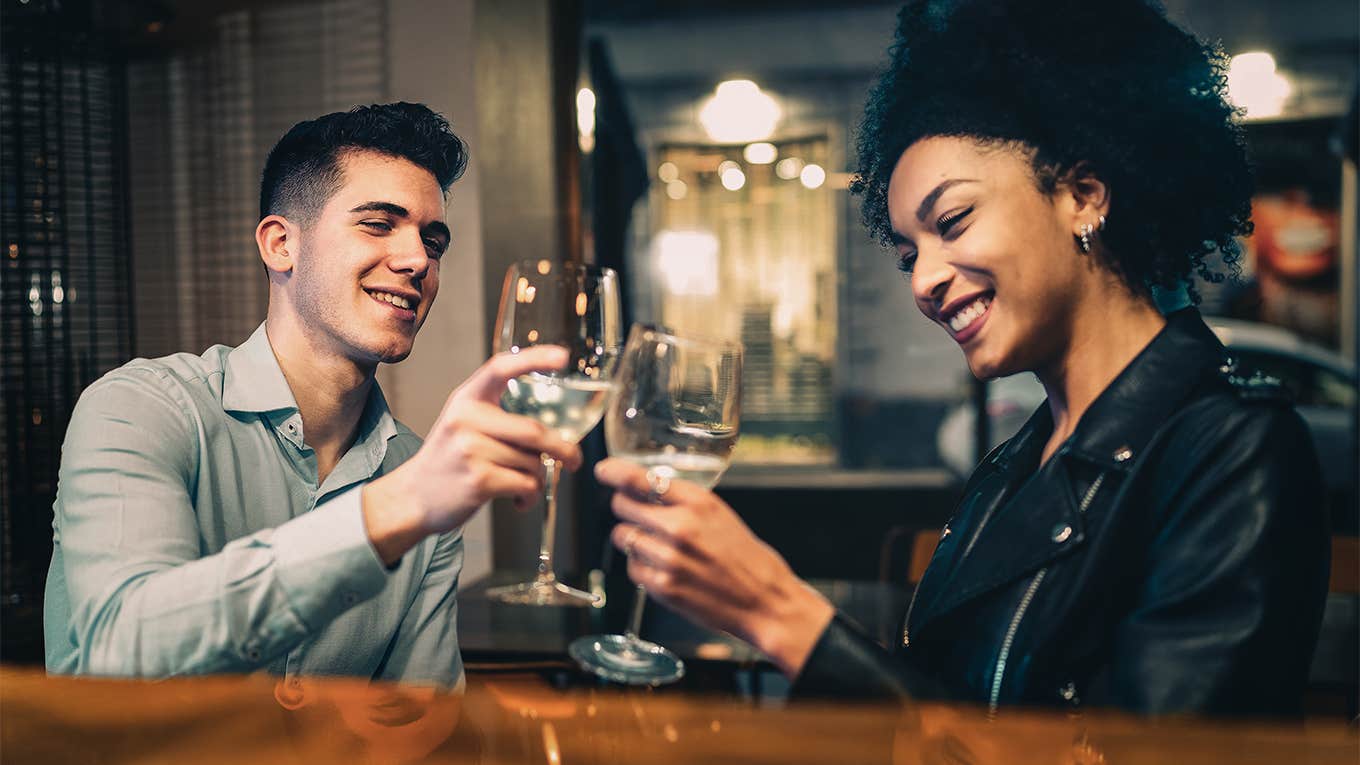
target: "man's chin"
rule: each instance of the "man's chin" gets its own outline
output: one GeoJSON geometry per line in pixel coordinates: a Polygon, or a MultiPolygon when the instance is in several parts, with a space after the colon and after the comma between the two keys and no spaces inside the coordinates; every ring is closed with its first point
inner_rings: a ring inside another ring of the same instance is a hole
{"type": "Polygon", "coordinates": [[[412,348],[408,346],[402,349],[391,349],[385,352],[378,354],[378,359],[379,363],[394,364],[404,360],[410,355],[412,348]]]}

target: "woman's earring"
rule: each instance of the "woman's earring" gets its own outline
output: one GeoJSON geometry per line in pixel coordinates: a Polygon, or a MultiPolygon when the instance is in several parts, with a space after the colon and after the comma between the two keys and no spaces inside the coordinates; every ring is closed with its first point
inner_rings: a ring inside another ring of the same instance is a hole
{"type": "Polygon", "coordinates": [[[1091,243],[1090,236],[1095,227],[1092,224],[1086,223],[1079,228],[1079,234],[1080,246],[1083,252],[1089,254],[1091,251],[1091,243]]]}

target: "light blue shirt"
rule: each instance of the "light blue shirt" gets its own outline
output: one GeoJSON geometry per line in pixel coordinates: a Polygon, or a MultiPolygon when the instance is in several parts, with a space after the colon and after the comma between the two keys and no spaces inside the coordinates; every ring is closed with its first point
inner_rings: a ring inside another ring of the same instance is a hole
{"type": "Polygon", "coordinates": [[[389,571],[374,551],[363,522],[360,487],[396,467],[417,451],[421,439],[392,417],[375,381],[353,445],[319,487],[316,454],[305,444],[302,418],[262,326],[240,347],[213,346],[201,356],[186,354],[133,361],[98,380],[81,395],[64,441],[54,519],[54,548],[44,603],[46,666],[53,673],[152,677],[265,670],[278,675],[349,675],[456,687],[462,683],[462,663],[457,647],[455,591],[464,553],[459,532],[425,539],[389,571]]]}

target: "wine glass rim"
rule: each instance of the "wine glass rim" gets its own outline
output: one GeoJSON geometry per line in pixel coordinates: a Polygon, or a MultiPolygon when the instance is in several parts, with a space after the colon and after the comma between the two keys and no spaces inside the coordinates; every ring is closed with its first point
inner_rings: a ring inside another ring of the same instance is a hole
{"type": "Polygon", "coordinates": [[[571,271],[598,274],[602,276],[617,277],[616,271],[611,268],[595,264],[570,261],[558,261],[547,258],[531,258],[515,261],[512,265],[520,270],[536,272],[542,262],[547,261],[551,266],[550,270],[571,271]]]}
{"type": "Polygon", "coordinates": [[[630,336],[637,331],[664,338],[673,344],[683,346],[698,346],[736,349],[744,354],[744,344],[738,340],[724,339],[687,332],[683,334],[679,334],[666,328],[662,325],[643,322],[635,322],[630,330],[630,336]]]}

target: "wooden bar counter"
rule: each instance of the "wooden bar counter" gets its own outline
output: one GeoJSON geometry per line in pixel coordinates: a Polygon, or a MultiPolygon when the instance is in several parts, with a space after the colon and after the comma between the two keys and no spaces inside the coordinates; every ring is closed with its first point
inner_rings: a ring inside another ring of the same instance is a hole
{"type": "Polygon", "coordinates": [[[736,699],[651,690],[583,687],[560,690],[533,673],[472,675],[463,696],[436,696],[424,689],[341,679],[311,679],[294,685],[263,675],[182,679],[153,682],[46,677],[40,670],[0,667],[0,759],[5,763],[410,763],[534,763],[554,765],[585,763],[891,763],[905,765],[984,763],[1067,765],[1179,763],[1290,765],[1360,763],[1360,735],[1342,722],[1275,723],[1144,720],[1095,711],[1076,716],[1006,711],[993,721],[980,709],[927,705],[905,710],[887,706],[811,703],[769,708],[736,699]]]}

